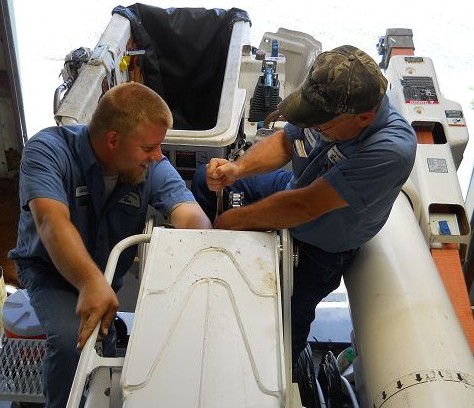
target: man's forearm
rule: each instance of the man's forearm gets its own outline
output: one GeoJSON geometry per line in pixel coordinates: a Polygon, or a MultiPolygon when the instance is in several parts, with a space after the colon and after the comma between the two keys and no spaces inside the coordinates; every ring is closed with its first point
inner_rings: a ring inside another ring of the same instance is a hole
{"type": "Polygon", "coordinates": [[[73,225],[69,223],[63,223],[60,227],[49,224],[41,226],[39,231],[41,239],[47,250],[55,266],[62,276],[75,287],[80,290],[85,283],[90,279],[99,277],[104,272],[100,270],[92,259],[87,251],[79,234],[73,225]]]}
{"type": "Polygon", "coordinates": [[[278,193],[254,203],[226,211],[219,217],[216,224],[216,228],[238,230],[250,230],[263,231],[287,228],[303,223],[313,218],[311,214],[306,211],[301,201],[295,198],[291,199],[286,191],[278,193]]]}
{"type": "Polygon", "coordinates": [[[34,200],[30,201],[29,205],[40,238],[59,273],[75,287],[80,290],[87,280],[94,277],[99,278],[102,273],[90,256],[77,229],[71,222],[69,218],[69,209],[63,204],[53,199],[39,198],[34,200]]]}
{"type": "Polygon", "coordinates": [[[254,203],[224,212],[217,220],[215,228],[239,230],[257,230],[262,231],[288,228],[303,224],[336,209],[345,207],[349,204],[334,190],[324,177],[320,177],[309,186],[300,189],[280,191],[254,203]]]}
{"type": "Polygon", "coordinates": [[[211,229],[212,225],[210,221],[202,209],[197,203],[191,202],[186,202],[178,205],[174,208],[170,215],[170,219],[172,224],[175,228],[192,229],[211,229]]]}

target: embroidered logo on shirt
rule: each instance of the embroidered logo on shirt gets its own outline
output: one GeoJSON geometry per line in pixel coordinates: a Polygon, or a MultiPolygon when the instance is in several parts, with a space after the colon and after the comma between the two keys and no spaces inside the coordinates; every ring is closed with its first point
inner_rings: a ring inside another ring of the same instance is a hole
{"type": "Polygon", "coordinates": [[[84,186],[80,186],[76,187],[75,194],[75,198],[84,196],[89,195],[89,193],[87,185],[82,185],[84,186]]]}
{"type": "Polygon", "coordinates": [[[132,206],[138,208],[142,207],[141,206],[140,197],[137,193],[133,192],[129,193],[120,200],[117,202],[119,203],[132,206]]]}
{"type": "Polygon", "coordinates": [[[306,128],[304,130],[304,134],[307,142],[308,142],[312,149],[313,148],[314,148],[316,144],[316,142],[315,138],[310,129],[306,128]]]}
{"type": "Polygon", "coordinates": [[[327,156],[329,163],[330,163],[329,168],[333,165],[337,164],[340,161],[345,160],[348,158],[338,149],[337,145],[335,145],[328,151],[327,156]]]}

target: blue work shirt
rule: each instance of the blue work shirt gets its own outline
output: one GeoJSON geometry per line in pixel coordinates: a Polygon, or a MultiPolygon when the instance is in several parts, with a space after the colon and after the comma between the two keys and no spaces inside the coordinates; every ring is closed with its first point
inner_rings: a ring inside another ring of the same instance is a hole
{"type": "MultiPolygon", "coordinates": [[[[9,252],[9,258],[17,260],[31,260],[51,265],[51,273],[57,273],[48,254],[37,233],[33,218],[28,206],[29,201],[36,198],[50,198],[61,202],[69,208],[71,222],[75,225],[90,255],[100,268],[104,271],[111,249],[124,238],[143,232],[149,205],[153,207],[166,217],[177,204],[196,200],[176,170],[165,157],[159,162],[149,164],[145,180],[137,186],[128,186],[119,183],[107,199],[106,195],[103,171],[92,149],[89,139],[88,129],[84,124],[71,126],[51,127],[43,130],[28,140],[24,148],[20,171],[19,191],[21,211],[18,230],[17,246],[9,252]]],[[[114,283],[119,286],[122,277],[131,265],[135,256],[137,245],[126,249],[119,258],[114,283]]]]}
{"type": "Polygon", "coordinates": [[[392,206],[405,182],[410,174],[415,161],[417,141],[415,131],[390,103],[388,97],[385,96],[374,120],[357,138],[339,143],[330,143],[323,141],[316,129],[302,129],[290,124],[285,125],[285,131],[293,146],[292,164],[294,176],[288,184],[286,189],[293,189],[306,186],[319,177],[323,176],[349,205],[343,208],[332,211],[313,220],[290,229],[291,235],[297,239],[315,246],[329,252],[342,252],[357,248],[375,236],[385,223],[390,213],[392,206]]]}

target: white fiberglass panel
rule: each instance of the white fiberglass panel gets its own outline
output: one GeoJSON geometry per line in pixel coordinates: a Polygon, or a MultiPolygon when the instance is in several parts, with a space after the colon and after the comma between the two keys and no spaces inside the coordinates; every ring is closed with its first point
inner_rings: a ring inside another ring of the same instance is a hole
{"type": "Polygon", "coordinates": [[[278,246],[276,233],[205,230],[184,230],[155,228],[151,240],[130,340],[122,374],[122,384],[124,395],[124,407],[142,407],[154,402],[167,407],[280,407],[284,398],[284,386],[283,347],[278,267],[278,246]]]}

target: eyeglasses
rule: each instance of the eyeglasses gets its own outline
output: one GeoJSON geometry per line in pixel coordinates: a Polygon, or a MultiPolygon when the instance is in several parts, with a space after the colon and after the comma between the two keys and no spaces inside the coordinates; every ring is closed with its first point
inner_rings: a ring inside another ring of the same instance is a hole
{"type": "Polygon", "coordinates": [[[335,124],[330,126],[329,126],[325,128],[324,129],[316,125],[315,125],[311,127],[316,130],[318,132],[324,134],[329,130],[337,126],[337,124],[335,124]]]}
{"type": "Polygon", "coordinates": [[[310,127],[314,129],[317,131],[322,134],[326,134],[327,131],[338,126],[348,120],[353,118],[358,114],[351,114],[348,116],[344,116],[343,118],[339,120],[335,123],[327,127],[323,128],[319,127],[321,126],[315,125],[314,125],[310,127]]]}

